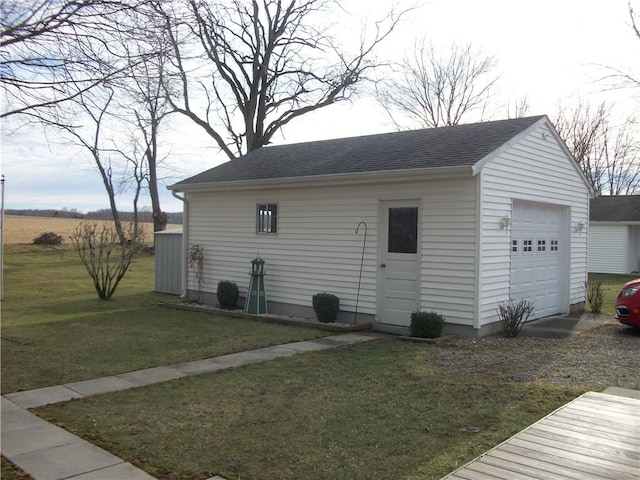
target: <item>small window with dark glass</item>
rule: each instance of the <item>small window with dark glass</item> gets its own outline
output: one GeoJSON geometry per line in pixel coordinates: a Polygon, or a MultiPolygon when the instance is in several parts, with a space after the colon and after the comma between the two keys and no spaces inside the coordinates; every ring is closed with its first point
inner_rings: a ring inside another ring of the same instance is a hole
{"type": "Polygon", "coordinates": [[[546,250],[546,240],[538,240],[537,245],[537,251],[540,252],[545,252],[546,250]]]}
{"type": "Polygon", "coordinates": [[[532,240],[523,240],[523,246],[522,251],[525,252],[532,252],[532,248],[533,242],[532,240]]]}
{"type": "Polygon", "coordinates": [[[551,240],[550,243],[550,251],[554,251],[554,252],[559,250],[559,241],[557,240],[551,240]]]}
{"type": "Polygon", "coordinates": [[[518,241],[517,239],[513,239],[512,242],[512,253],[517,253],[518,251],[518,241]]]}
{"type": "Polygon", "coordinates": [[[388,253],[417,253],[418,212],[418,207],[396,207],[394,208],[389,208],[388,248],[388,253]]]}
{"type": "Polygon", "coordinates": [[[256,232],[259,234],[270,234],[277,233],[278,204],[258,204],[256,209],[257,213],[256,224],[256,232]]]}

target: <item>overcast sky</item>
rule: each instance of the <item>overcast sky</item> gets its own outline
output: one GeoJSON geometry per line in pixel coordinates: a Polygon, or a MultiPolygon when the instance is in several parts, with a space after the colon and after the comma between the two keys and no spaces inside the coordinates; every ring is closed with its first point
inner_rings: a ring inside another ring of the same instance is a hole
{"type": "MultiPolygon", "coordinates": [[[[634,36],[629,23],[627,0],[538,0],[534,2],[507,0],[425,0],[424,5],[414,12],[378,54],[395,58],[411,50],[415,36],[425,34],[435,43],[444,46],[455,42],[462,44],[470,43],[497,58],[502,87],[500,95],[504,102],[527,96],[531,115],[546,114],[553,116],[559,99],[568,104],[580,94],[595,105],[607,99],[622,116],[640,110],[637,95],[633,98],[631,90],[606,91],[598,80],[605,74],[601,64],[635,72],[640,78],[640,43],[634,36]]],[[[37,127],[24,128],[15,132],[6,123],[2,125],[0,150],[5,184],[5,208],[76,209],[83,212],[108,207],[107,197],[98,175],[83,151],[63,144],[37,127]]],[[[374,100],[364,97],[350,104],[333,106],[293,122],[273,143],[288,143],[385,132],[394,130],[387,116],[374,100]]],[[[170,195],[165,186],[226,161],[203,131],[184,120],[173,117],[170,136],[173,171],[167,172],[161,187],[164,211],[180,211],[181,203],[170,195]]],[[[347,9],[365,14],[372,0],[345,0],[347,9]]],[[[494,119],[507,117],[505,111],[494,113],[494,119]]],[[[121,208],[129,209],[130,202],[122,198],[121,208]]],[[[635,9],[640,11],[640,0],[631,0],[635,9]]],[[[382,8],[387,2],[378,1],[375,8],[382,8]]]]}

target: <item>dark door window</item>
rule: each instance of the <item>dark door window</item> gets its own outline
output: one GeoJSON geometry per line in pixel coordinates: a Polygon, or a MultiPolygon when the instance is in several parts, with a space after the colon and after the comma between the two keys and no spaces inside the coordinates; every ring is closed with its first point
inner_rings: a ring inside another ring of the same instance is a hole
{"type": "Polygon", "coordinates": [[[396,208],[389,208],[388,250],[389,253],[417,253],[418,215],[418,207],[398,207],[396,208]]]}

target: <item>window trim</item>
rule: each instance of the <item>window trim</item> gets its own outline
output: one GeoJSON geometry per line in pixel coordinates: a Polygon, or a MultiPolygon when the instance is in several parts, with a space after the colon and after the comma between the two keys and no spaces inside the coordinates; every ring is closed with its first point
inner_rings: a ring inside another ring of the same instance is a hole
{"type": "Polygon", "coordinates": [[[279,203],[275,202],[266,202],[262,203],[257,203],[255,211],[255,229],[256,235],[277,235],[279,231],[278,219],[279,203]],[[266,214],[271,216],[270,220],[265,221],[263,211],[268,213],[266,214]]]}

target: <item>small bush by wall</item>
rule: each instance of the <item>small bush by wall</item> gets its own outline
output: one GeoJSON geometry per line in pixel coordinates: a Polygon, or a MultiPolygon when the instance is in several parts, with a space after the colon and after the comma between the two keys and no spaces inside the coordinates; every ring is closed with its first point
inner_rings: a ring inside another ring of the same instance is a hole
{"type": "Polygon", "coordinates": [[[586,299],[590,306],[591,313],[602,313],[602,306],[604,302],[604,292],[602,282],[591,280],[585,283],[586,295],[586,299]]]}
{"type": "Polygon", "coordinates": [[[411,332],[411,336],[423,338],[437,338],[441,336],[444,327],[445,319],[443,316],[433,311],[425,312],[417,311],[411,313],[411,323],[410,328],[411,332]]]}
{"type": "Polygon", "coordinates": [[[237,285],[235,282],[227,281],[219,281],[217,288],[217,297],[220,308],[229,310],[238,308],[237,307],[239,296],[239,290],[237,285]]]}
{"type": "Polygon", "coordinates": [[[337,318],[339,307],[339,298],[333,294],[325,293],[317,293],[312,298],[312,303],[314,311],[319,322],[324,323],[334,322],[337,318]]]}
{"type": "Polygon", "coordinates": [[[63,245],[64,241],[63,237],[52,232],[47,232],[42,234],[33,240],[33,244],[38,245],[63,245]]]}
{"type": "Polygon", "coordinates": [[[508,337],[516,337],[533,311],[534,307],[533,303],[527,300],[521,300],[517,302],[510,298],[508,302],[499,303],[497,311],[501,324],[503,334],[508,337]]]}

